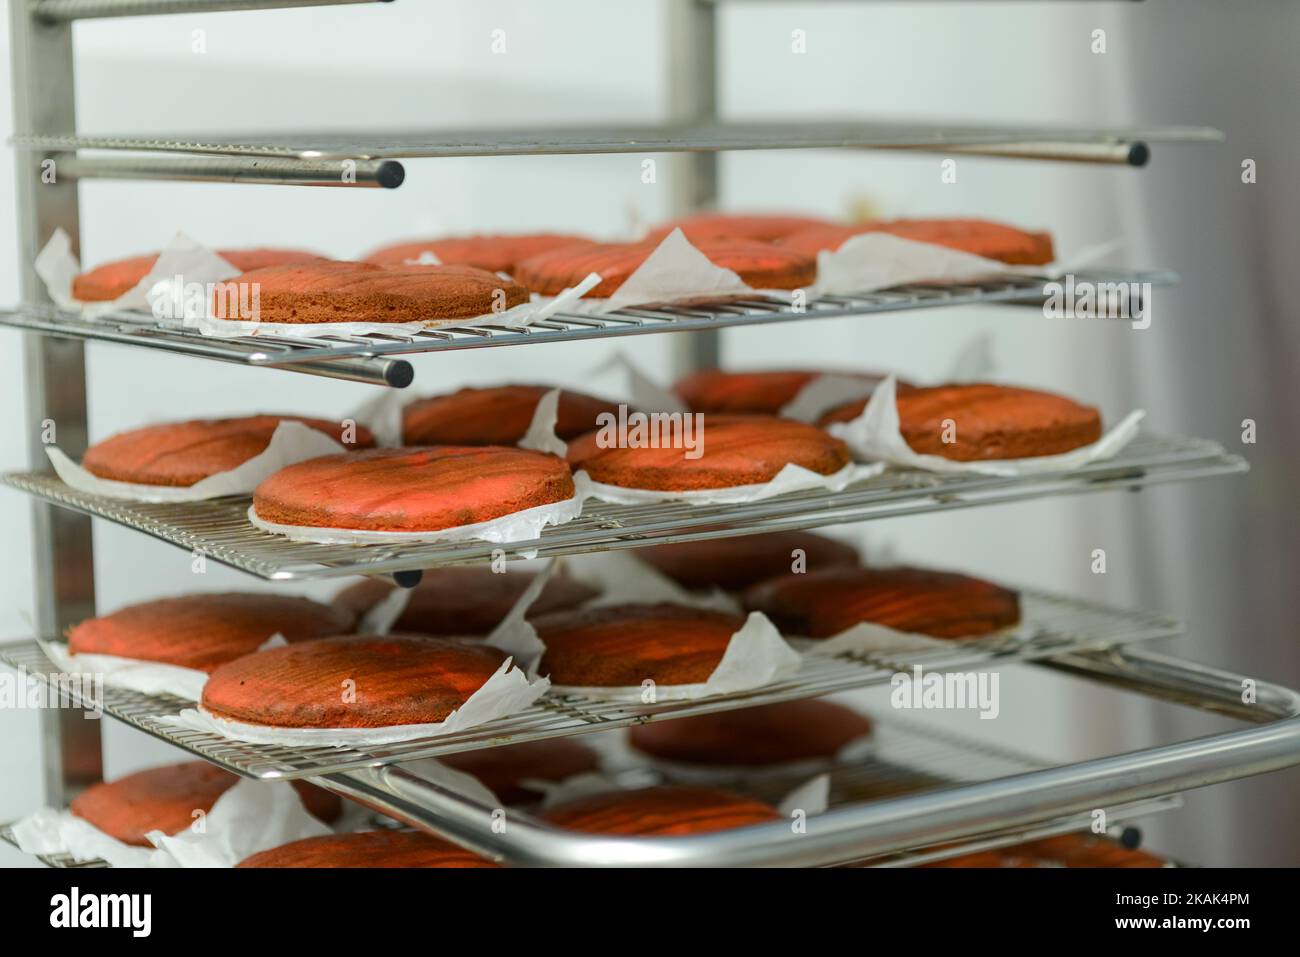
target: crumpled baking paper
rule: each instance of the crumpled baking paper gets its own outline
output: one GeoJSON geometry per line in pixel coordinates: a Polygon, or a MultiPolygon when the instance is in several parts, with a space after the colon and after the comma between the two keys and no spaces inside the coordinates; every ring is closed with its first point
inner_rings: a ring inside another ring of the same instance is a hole
{"type": "Polygon", "coordinates": [[[767,483],[724,488],[681,491],[669,491],[633,488],[596,482],[583,469],[575,474],[575,483],[579,475],[584,477],[591,497],[615,504],[631,505],[659,502],[679,501],[689,504],[740,504],[764,500],[788,493],[813,489],[838,492],[855,483],[880,475],[885,470],[882,463],[861,464],[852,463],[829,475],[823,475],[793,463],[788,463],[767,483]]]}
{"type": "MultiPolygon", "coordinates": [[[[155,317],[150,295],[157,299],[164,295],[174,295],[174,279],[180,275],[186,283],[204,284],[228,280],[240,274],[239,270],[214,252],[179,232],[162,251],[149,273],[132,289],[116,300],[108,302],[82,302],[72,297],[73,280],[81,273],[80,263],[72,252],[69,235],[60,227],[53,234],[36,258],[33,268],[44,283],[48,294],[59,308],[80,313],[89,320],[109,313],[136,311],[150,314],[140,316],[140,321],[152,321],[155,317]]],[[[178,307],[168,316],[179,322],[183,311],[178,307]]]]}
{"type": "Polygon", "coordinates": [[[920,454],[911,449],[901,434],[897,407],[895,378],[891,376],[875,390],[862,413],[851,422],[831,424],[826,431],[846,442],[857,457],[927,471],[947,473],[970,473],[1009,477],[1070,470],[1114,456],[1136,436],[1145,413],[1142,409],[1132,412],[1110,429],[1095,443],[1064,453],[1029,458],[975,461],[956,461],[934,455],[920,454]]]}
{"type": "Polygon", "coordinates": [[[546,527],[564,524],[580,516],[589,492],[588,483],[574,475],[575,495],[569,499],[521,510],[492,520],[437,530],[404,532],[291,525],[269,522],[258,516],[253,505],[249,507],[248,518],[253,525],[267,533],[281,535],[293,541],[327,544],[399,544],[477,540],[498,544],[508,544],[537,540],[546,527]]]}
{"type": "MultiPolygon", "coordinates": [[[[777,413],[782,417],[814,424],[827,412],[841,405],[869,398],[876,386],[874,382],[845,374],[827,373],[812,379],[777,413]]],[[[959,349],[948,374],[939,380],[940,383],[963,383],[987,381],[992,377],[995,366],[991,351],[991,338],[987,332],[973,337],[959,349]]]]}
{"type": "MultiPolygon", "coordinates": [[[[101,654],[73,654],[64,642],[38,640],[43,652],[62,672],[70,673],[94,674],[102,677],[106,685],[149,695],[165,694],[192,701],[198,701],[209,676],[206,672],[156,661],[101,654]]],[[[286,644],[284,637],[275,632],[257,650],[265,650],[286,644]]]]}
{"type": "Polygon", "coordinates": [[[905,239],[883,232],[871,232],[851,237],[836,251],[823,250],[818,255],[818,277],[813,289],[813,296],[867,293],[915,283],[955,283],[975,281],[1005,275],[1045,275],[1045,267],[1018,267],[934,244],[905,239]]]}
{"type": "Polygon", "coordinates": [[[565,311],[588,315],[599,315],[620,309],[652,304],[680,303],[686,301],[704,301],[741,297],[750,297],[760,294],[789,298],[790,292],[780,290],[758,290],[746,284],[736,272],[716,265],[687,239],[679,227],[670,233],[609,298],[584,298],[567,306],[565,311]]]}
{"type": "Polygon", "coordinates": [[[206,816],[205,831],[200,833],[191,828],[170,836],[157,832],[150,833],[149,838],[181,867],[232,867],[255,853],[295,841],[334,833],[332,829],[312,816],[306,809],[294,788],[288,783],[241,780],[221,796],[206,816]]]}
{"type": "MultiPolygon", "coordinates": [[[[740,630],[733,634],[722,658],[706,682],[681,685],[655,684],[654,701],[686,700],[740,692],[779,682],[795,674],[801,665],[800,654],[788,645],[774,625],[762,613],[752,612],[740,630]]],[[[587,687],[554,685],[552,690],[559,695],[578,695],[591,698],[642,702],[648,690],[641,686],[613,687],[587,687]]]]}
{"type": "Polygon", "coordinates": [[[20,850],[28,854],[39,855],[68,854],[78,861],[104,860],[114,867],[160,867],[175,866],[168,855],[154,848],[136,847],[116,840],[70,812],[51,808],[41,808],[13,824],[12,834],[20,850]]]}
{"type": "Polygon", "coordinates": [[[331,829],[308,813],[296,791],[288,783],[241,780],[221,795],[204,818],[203,832],[188,828],[171,837],[155,830],[146,836],[156,847],[148,848],[124,844],[68,811],[42,808],[13,825],[13,834],[21,850],[31,854],[68,854],[80,861],[104,860],[114,867],[231,867],[252,854],[296,840],[333,833],[331,829]]]}
{"type": "Polygon", "coordinates": [[[233,469],[208,476],[189,486],[179,487],[150,485],[109,480],[95,476],[56,447],[47,445],[45,451],[58,477],[72,488],[86,493],[139,502],[168,503],[200,501],[230,495],[247,495],[272,474],[287,466],[318,457],[346,452],[346,448],[324,433],[296,421],[283,421],[278,424],[266,449],[233,469]]]}

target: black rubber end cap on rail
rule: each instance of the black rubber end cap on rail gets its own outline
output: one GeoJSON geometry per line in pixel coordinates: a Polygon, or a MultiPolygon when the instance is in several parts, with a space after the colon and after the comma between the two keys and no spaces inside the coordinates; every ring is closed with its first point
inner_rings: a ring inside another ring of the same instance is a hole
{"type": "Polygon", "coordinates": [[[393,573],[392,577],[395,583],[398,587],[410,589],[416,587],[422,579],[423,573],[421,570],[411,570],[409,571],[401,571],[393,573]]]}
{"type": "Polygon", "coordinates": [[[395,189],[403,184],[405,177],[405,171],[403,165],[399,162],[387,159],[379,164],[376,174],[376,181],[382,188],[395,189]]]}
{"type": "Polygon", "coordinates": [[[388,386],[398,389],[403,389],[407,387],[413,382],[414,374],[413,367],[410,362],[403,360],[396,360],[391,362],[385,367],[384,378],[388,386]]]}
{"type": "Polygon", "coordinates": [[[1144,142],[1139,141],[1131,144],[1129,150],[1127,161],[1129,165],[1138,168],[1146,166],[1150,159],[1150,147],[1144,142]]]}
{"type": "Polygon", "coordinates": [[[1121,846],[1129,850],[1135,850],[1141,845],[1142,839],[1141,831],[1137,827],[1131,826],[1127,826],[1123,828],[1119,837],[1119,842],[1121,846]]]}

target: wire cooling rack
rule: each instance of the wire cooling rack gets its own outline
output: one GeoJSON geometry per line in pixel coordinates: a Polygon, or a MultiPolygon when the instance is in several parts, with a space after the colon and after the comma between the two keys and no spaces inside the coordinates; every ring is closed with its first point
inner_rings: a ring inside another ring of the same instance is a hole
{"type": "MultiPolygon", "coordinates": [[[[775,297],[761,295],[719,303],[630,308],[599,316],[562,312],[522,328],[480,323],[444,326],[408,334],[333,335],[301,338],[259,334],[233,337],[205,336],[179,322],[157,321],[140,313],[120,312],[89,319],[48,306],[26,304],[0,313],[0,325],[57,336],[101,341],[259,367],[277,368],[402,388],[409,385],[415,375],[411,364],[397,356],[450,351],[786,322],[795,324],[813,319],[876,315],[904,310],[983,304],[1039,304],[1047,300],[1047,276],[1013,276],[957,284],[910,284],[870,293],[819,297],[799,310],[775,297]]],[[[1111,290],[1100,301],[1106,312],[1098,318],[1122,320],[1144,314],[1143,288],[1177,282],[1174,272],[1081,270],[1072,274],[1077,282],[1111,290]]]]}
{"type": "MultiPolygon", "coordinates": [[[[904,794],[964,782],[981,781],[1042,768],[1044,763],[971,736],[948,733],[889,716],[873,716],[874,725],[872,753],[829,769],[829,807],[904,794]]],[[[869,860],[870,866],[898,866],[940,859],[1088,828],[1091,815],[1074,815],[1032,828],[1011,829],[983,836],[977,841],[917,850],[869,860]]],[[[791,776],[769,775],[726,782],[728,787],[774,804],[807,777],[807,773],[791,776]]],[[[1181,807],[1181,798],[1171,797],[1119,804],[1108,809],[1107,818],[1111,833],[1121,832],[1125,824],[1137,818],[1181,807]]],[[[62,868],[107,867],[103,860],[79,861],[66,854],[36,855],[47,866],[62,868]]],[[[9,825],[0,825],[0,839],[18,847],[9,825]]],[[[372,823],[380,828],[400,826],[393,820],[376,816],[372,823]]]]}
{"type": "MultiPolygon", "coordinates": [[[[235,497],[183,504],[137,504],[79,492],[49,473],[16,473],[0,476],[0,481],[40,499],[129,527],[265,579],[283,581],[414,572],[425,568],[490,561],[499,549],[509,558],[545,557],[772,531],[819,527],[878,518],[1114,488],[1128,488],[1246,471],[1247,464],[1212,441],[1141,435],[1112,459],[1066,472],[1012,478],[897,470],[854,484],[840,492],[810,491],[793,493],[751,504],[702,506],[676,503],[624,506],[590,502],[581,517],[564,525],[546,529],[539,539],[507,546],[476,542],[399,545],[324,545],[296,542],[258,530],[247,520],[248,499],[235,497]]],[[[404,577],[402,584],[415,584],[419,575],[404,577]]]]}
{"type": "MultiPolygon", "coordinates": [[[[58,683],[73,705],[100,706],[106,714],[239,774],[259,779],[286,779],[329,774],[443,754],[619,727],[654,720],[817,696],[889,682],[895,673],[919,665],[928,670],[981,669],[989,666],[1179,634],[1183,627],[1174,619],[1146,612],[1122,610],[1082,600],[1027,589],[1022,592],[1022,623],[1012,631],[903,656],[858,653],[829,656],[805,655],[801,669],[789,680],[750,691],[694,700],[648,704],[607,701],[580,695],[548,693],[528,710],[466,731],[375,748],[294,747],[238,743],[207,733],[172,727],[159,720],[194,705],[181,699],[104,687],[102,702],[86,701],[76,682],[58,683]]],[[[37,642],[28,640],[0,646],[0,660],[32,676],[58,676],[57,667],[47,658],[37,642]]]]}

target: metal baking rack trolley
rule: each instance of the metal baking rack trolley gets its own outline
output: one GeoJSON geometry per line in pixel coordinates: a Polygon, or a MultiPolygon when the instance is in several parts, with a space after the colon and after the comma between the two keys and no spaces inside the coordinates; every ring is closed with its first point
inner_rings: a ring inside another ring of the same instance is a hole
{"type": "MultiPolygon", "coordinates": [[[[402,388],[413,380],[406,354],[676,331],[683,368],[718,365],[718,327],[984,303],[1042,301],[1043,283],[1031,277],[959,286],[914,286],[819,301],[808,315],[762,297],[723,306],[626,310],[597,318],[561,313],[524,330],[480,325],[443,328],[411,336],[331,336],[313,340],[204,337],[177,325],[108,316],[91,323],[52,307],[33,269],[36,253],[58,227],[79,240],[78,179],[91,177],[338,186],[343,160],[356,171],[352,188],[400,188],[405,160],[437,157],[662,152],[674,154],[673,199],[679,213],[712,204],[717,194],[717,153],[728,150],[787,149],[899,150],[1139,166],[1150,161],[1150,142],[1215,142],[1222,134],[1204,128],[1082,129],[893,122],[733,123],[717,117],[716,34],[719,0],[668,0],[671,121],[647,127],[409,132],[379,135],[189,136],[173,139],[76,135],[72,25],[80,19],[318,6],[370,0],[20,0],[11,4],[22,299],[0,313],[0,324],[23,331],[29,423],[57,420],[62,448],[76,457],[87,445],[84,343],[95,341],[402,388]],[[41,183],[42,162],[56,160],[58,183],[41,183]]],[[[527,712],[469,732],[372,751],[237,745],[159,722],[182,705],[177,699],[107,691],[105,713],[239,774],[264,779],[308,778],[412,826],[450,838],[497,860],[520,865],[822,865],[859,861],[892,866],[1086,827],[1090,810],[1106,807],[1113,829],[1134,817],[1178,805],[1178,792],[1300,764],[1300,694],[1259,680],[1252,704],[1241,703],[1242,676],[1144,650],[1139,640],[1178,634],[1176,621],[1043,593],[1025,592],[1027,629],[1014,640],[980,641],[920,656],[928,668],[954,669],[1010,660],[1240,719],[1247,727],[1213,736],[1060,766],[1047,766],[1004,750],[919,729],[887,716],[871,760],[834,769],[831,806],[798,836],[781,823],[675,838],[591,838],[516,813],[505,831],[493,827],[492,810],[413,775],[401,763],[412,758],[564,735],[602,732],[629,724],[885,684],[901,663],[881,656],[847,655],[812,662],[782,684],[747,693],[641,706],[549,694],[527,712]]],[[[540,554],[555,555],[867,520],[877,517],[1244,472],[1246,463],[1211,442],[1144,435],[1115,459],[1066,474],[1004,479],[890,473],[834,494],[796,494],[744,507],[603,508],[543,536],[540,554]]],[[[37,633],[50,638],[95,612],[90,515],[117,522],[273,581],[292,581],[352,574],[388,574],[411,586],[423,568],[484,560],[475,545],[333,548],[276,541],[247,525],[240,502],[140,507],[77,493],[46,472],[4,477],[33,498],[37,633]]],[[[62,804],[102,775],[99,725],[66,708],[42,714],[47,803],[62,804]]],[[[35,676],[54,670],[35,640],[0,647],[5,663],[35,676]]],[[[1090,275],[1097,281],[1175,282],[1169,273],[1090,275]]],[[[28,427],[34,469],[46,462],[36,428],[28,427]]]]}

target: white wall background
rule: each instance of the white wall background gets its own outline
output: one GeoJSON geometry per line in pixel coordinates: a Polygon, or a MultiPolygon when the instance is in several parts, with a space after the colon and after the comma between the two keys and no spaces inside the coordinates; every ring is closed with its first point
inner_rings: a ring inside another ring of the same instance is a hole
{"type": "MultiPolygon", "coordinates": [[[[79,125],[84,132],[182,132],[648,120],[663,116],[666,94],[663,4],[654,2],[460,0],[435,4],[409,1],[389,5],[91,22],[76,27],[79,125]],[[505,30],[508,53],[490,52],[495,29],[505,30]],[[206,31],[206,53],[190,51],[195,29],[206,31]]],[[[1136,56],[1128,4],[765,4],[726,8],[721,29],[724,109],[733,117],[917,116],[1073,123],[1197,122],[1198,115],[1129,116],[1126,64],[1136,56]],[[1089,53],[1090,32],[1108,28],[1109,54],[1089,53]],[[807,31],[808,53],[790,53],[794,29],[807,31]]],[[[619,236],[634,216],[650,222],[668,212],[668,184],[642,185],[639,156],[410,161],[406,185],[395,192],[242,186],[90,182],[82,186],[83,261],[89,263],[158,248],[180,228],[210,245],[303,245],[346,258],[389,240],[435,232],[561,228],[619,236]]],[[[941,184],[937,155],[765,153],[725,156],[722,206],[739,209],[792,209],[843,217],[866,202],[888,215],[984,215],[1053,230],[1062,254],[1121,236],[1142,237],[1134,200],[1151,171],[961,159],[957,184],[941,184]]],[[[918,380],[939,377],[969,337],[988,332],[1004,380],[1071,393],[1097,403],[1111,420],[1133,406],[1132,370],[1114,359],[1134,343],[1127,327],[1044,322],[1035,311],[985,308],[728,331],[723,352],[731,365],[846,364],[895,369],[918,380]]],[[[1121,602],[1154,602],[1161,594],[1139,594],[1120,495],[897,519],[842,533],[895,544],[906,557],[1121,602]],[[1089,554],[1107,547],[1111,565],[1104,579],[1088,573],[1089,554]]],[[[370,387],[103,346],[88,348],[91,440],[157,419],[266,410],[340,415],[367,396],[370,387]]],[[[1062,760],[1135,743],[1109,698],[1061,679],[1004,680],[1003,719],[979,731],[1062,760]]],[[[573,379],[614,348],[622,348],[657,376],[669,376],[669,343],[661,336],[482,352],[417,358],[416,393],[476,382],[573,379]]],[[[94,532],[100,609],[181,591],[269,587],[215,565],[197,582],[184,552],[97,521],[94,532]]],[[[0,635],[28,633],[32,590],[27,503],[15,493],[0,494],[0,635]]],[[[36,719],[31,713],[0,713],[0,821],[38,805],[36,719]]],[[[109,777],[175,756],[166,748],[106,721],[106,771],[109,777]]],[[[20,339],[0,332],[0,403],[21,408],[20,339]]],[[[0,467],[25,468],[22,417],[0,417],[0,467]]],[[[4,228],[0,246],[0,299],[16,299],[14,236],[4,228]]],[[[1136,265],[1163,265],[1155,251],[1131,244],[1124,257],[1136,265]]],[[[0,151],[0,184],[13,182],[10,155],[0,151]]],[[[11,131],[8,96],[0,99],[0,134],[11,131]]],[[[1164,845],[1178,851],[1185,832],[1170,824],[1164,845]]],[[[0,864],[24,861],[0,848],[0,864]]],[[[332,587],[302,589],[323,597],[332,587]]]]}

